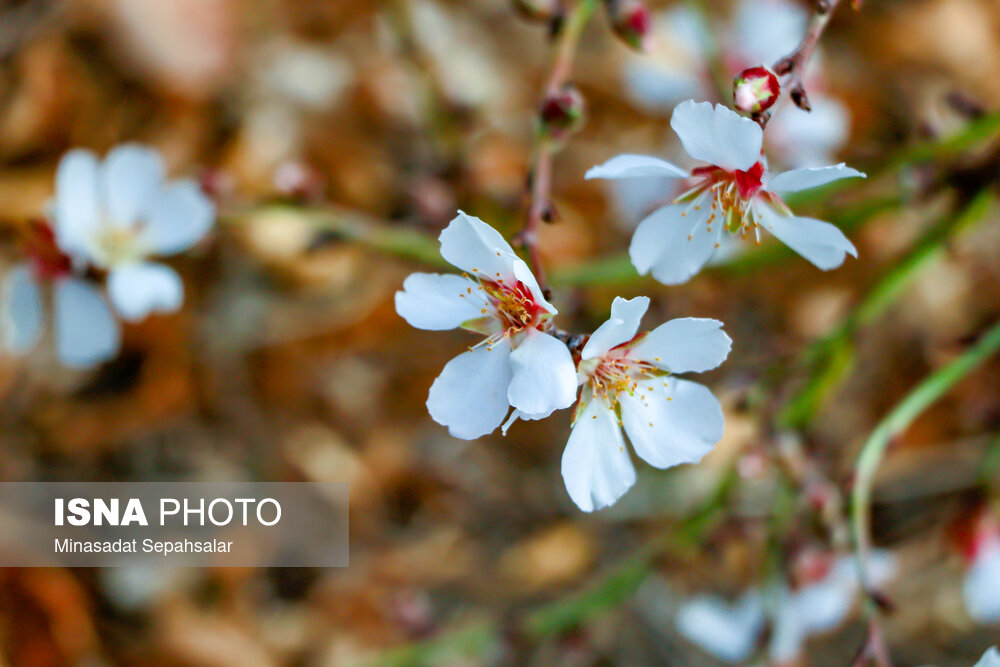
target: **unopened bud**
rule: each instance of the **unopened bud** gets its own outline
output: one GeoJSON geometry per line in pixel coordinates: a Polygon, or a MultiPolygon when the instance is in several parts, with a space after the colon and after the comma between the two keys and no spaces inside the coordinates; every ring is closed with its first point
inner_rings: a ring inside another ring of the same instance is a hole
{"type": "Polygon", "coordinates": [[[614,32],[631,47],[640,51],[645,51],[647,39],[652,29],[652,16],[649,9],[642,0],[605,0],[614,32]]]}
{"type": "Polygon", "coordinates": [[[756,115],[769,109],[778,99],[780,94],[780,86],[776,75],[762,66],[757,66],[745,70],[735,77],[733,97],[735,109],[756,115]]]}
{"type": "Polygon", "coordinates": [[[541,132],[555,139],[561,139],[579,130],[584,123],[586,106],[584,98],[578,88],[572,84],[566,84],[558,90],[547,94],[539,109],[539,122],[541,132]]]}
{"type": "Polygon", "coordinates": [[[532,21],[545,22],[550,22],[557,19],[563,15],[565,9],[563,0],[513,0],[513,4],[516,10],[525,18],[532,21]]]}

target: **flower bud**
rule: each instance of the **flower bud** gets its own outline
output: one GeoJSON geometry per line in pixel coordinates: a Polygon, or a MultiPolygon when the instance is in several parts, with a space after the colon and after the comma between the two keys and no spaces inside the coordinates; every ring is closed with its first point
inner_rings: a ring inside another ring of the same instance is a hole
{"type": "Polygon", "coordinates": [[[647,38],[652,30],[652,17],[649,9],[642,0],[605,0],[614,32],[631,47],[640,51],[645,50],[647,38]]]}
{"type": "Polygon", "coordinates": [[[745,70],[735,77],[733,97],[735,109],[756,115],[769,109],[778,99],[780,94],[780,87],[777,77],[765,67],[759,66],[745,70]]]}
{"type": "Polygon", "coordinates": [[[562,16],[565,9],[563,0],[513,0],[513,4],[516,10],[525,18],[532,21],[543,22],[550,22],[562,16]]]}
{"type": "Polygon", "coordinates": [[[577,87],[572,84],[566,84],[558,90],[547,94],[540,105],[538,118],[541,132],[555,139],[561,139],[578,131],[584,123],[586,105],[583,96],[577,87]]]}

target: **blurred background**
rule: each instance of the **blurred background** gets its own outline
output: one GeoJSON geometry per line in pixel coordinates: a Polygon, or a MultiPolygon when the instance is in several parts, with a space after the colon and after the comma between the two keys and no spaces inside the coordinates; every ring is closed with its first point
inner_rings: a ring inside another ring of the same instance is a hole
{"type": "MultiPolygon", "coordinates": [[[[211,239],[172,264],[185,276],[184,311],[126,327],[122,355],[90,372],[65,370],[48,351],[0,359],[0,471],[4,480],[321,480],[351,483],[351,566],[332,570],[12,570],[0,571],[0,664],[13,666],[686,665],[719,664],[675,629],[676,609],[694,594],[736,595],[776,578],[796,586],[805,560],[843,552],[845,507],[858,450],[881,419],[923,379],[963,352],[1000,317],[1000,214],[994,202],[1000,164],[1000,6],[993,0],[867,0],[859,11],[840,6],[806,80],[816,117],[783,103],[768,126],[767,155],[775,168],[845,160],[870,178],[798,197],[796,211],[836,222],[858,246],[860,258],[826,274],[770,241],[734,255],[677,288],[635,277],[623,252],[651,183],[628,193],[582,177],[587,168],[624,151],[684,160],[668,123],[672,105],[688,97],[720,100],[740,68],[773,61],[795,47],[812,7],[768,1],[649,3],[656,19],[646,55],[617,39],[603,8],[583,31],[573,79],[587,102],[586,123],[556,156],[552,192],[557,221],[542,228],[540,241],[564,327],[587,332],[606,319],[613,296],[651,296],[647,328],[677,315],[720,318],[736,344],[727,363],[704,377],[726,409],[726,437],[702,464],[664,472],[640,464],[637,486],[612,510],[584,516],[566,496],[558,465],[569,430],[567,412],[473,442],[454,440],[425,413],[426,391],[444,363],[470,343],[467,334],[413,331],[394,311],[391,297],[409,271],[439,269],[435,237],[459,207],[512,235],[523,223],[539,101],[552,68],[551,24],[526,20],[510,0],[9,0],[0,4],[0,247],[6,267],[19,259],[19,239],[29,221],[45,214],[58,158],[73,146],[103,151],[134,140],[163,150],[174,174],[195,175],[217,199],[221,217],[211,239]]],[[[884,587],[886,639],[897,665],[971,666],[1000,636],[997,626],[975,622],[963,606],[962,584],[976,550],[976,527],[998,516],[1000,363],[991,359],[959,381],[893,441],[874,485],[874,544],[895,554],[895,577],[884,587]]],[[[834,629],[812,638],[794,665],[849,665],[865,638],[865,624],[854,611],[834,629]]]]}

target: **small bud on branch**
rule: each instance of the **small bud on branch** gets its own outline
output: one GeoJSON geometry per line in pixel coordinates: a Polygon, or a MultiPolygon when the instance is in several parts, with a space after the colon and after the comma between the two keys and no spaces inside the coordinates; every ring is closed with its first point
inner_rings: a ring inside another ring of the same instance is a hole
{"type": "Polygon", "coordinates": [[[646,41],[652,29],[652,16],[649,9],[642,0],[606,0],[605,2],[614,32],[627,44],[636,50],[644,51],[646,47],[646,41]]]}

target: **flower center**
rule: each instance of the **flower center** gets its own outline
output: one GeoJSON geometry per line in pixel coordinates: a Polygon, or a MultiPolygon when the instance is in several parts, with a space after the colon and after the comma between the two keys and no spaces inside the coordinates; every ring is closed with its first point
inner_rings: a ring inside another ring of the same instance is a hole
{"type": "Polygon", "coordinates": [[[139,227],[135,225],[122,225],[111,222],[105,222],[96,231],[91,241],[91,250],[95,264],[105,268],[123,263],[139,260],[145,257],[146,253],[140,241],[139,227]]]}
{"type": "Polygon", "coordinates": [[[630,358],[623,353],[612,350],[606,355],[597,359],[588,360],[580,363],[579,372],[587,377],[589,382],[592,386],[595,394],[603,394],[606,400],[612,405],[616,402],[621,393],[634,393],[638,387],[638,383],[654,374],[658,374],[662,372],[649,363],[630,358]]]}
{"type": "Polygon", "coordinates": [[[529,289],[519,281],[513,285],[507,285],[501,279],[496,282],[481,282],[482,286],[494,307],[504,329],[510,332],[516,332],[529,327],[536,326],[546,311],[537,304],[529,289]]]}
{"type": "Polygon", "coordinates": [[[703,201],[702,197],[707,194],[711,199],[711,212],[707,222],[709,227],[718,221],[731,233],[740,233],[744,238],[749,231],[756,231],[756,223],[753,209],[751,205],[753,198],[759,194],[763,188],[762,178],[764,173],[763,163],[758,161],[748,170],[729,171],[717,166],[700,167],[692,171],[692,176],[697,180],[694,186],[675,200],[676,203],[687,201],[703,201]]]}

